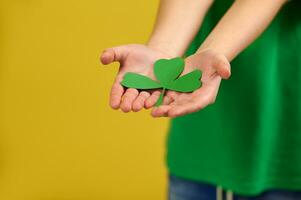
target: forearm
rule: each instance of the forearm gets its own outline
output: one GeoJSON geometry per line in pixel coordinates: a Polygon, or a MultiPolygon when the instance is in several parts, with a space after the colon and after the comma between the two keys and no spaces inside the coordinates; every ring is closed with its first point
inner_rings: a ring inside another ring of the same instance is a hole
{"type": "Polygon", "coordinates": [[[251,43],[263,32],[273,19],[276,15],[286,0],[236,0],[233,4],[204,42],[199,49],[198,52],[202,51],[205,49],[213,49],[218,52],[226,56],[228,59],[230,61],[238,55],[242,51],[251,43]]]}
{"type": "Polygon", "coordinates": [[[151,48],[163,51],[168,54],[172,56],[182,56],[197,32],[206,13],[213,1],[214,0],[161,0],[158,14],[155,26],[152,34],[149,40],[148,44],[151,48]]]}

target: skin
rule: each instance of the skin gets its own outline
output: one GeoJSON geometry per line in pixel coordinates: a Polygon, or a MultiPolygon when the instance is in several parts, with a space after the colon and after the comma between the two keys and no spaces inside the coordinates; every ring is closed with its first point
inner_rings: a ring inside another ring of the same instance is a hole
{"type": "Polygon", "coordinates": [[[286,2],[286,0],[236,0],[206,39],[195,54],[185,59],[185,69],[184,74],[191,71],[196,68],[200,69],[203,73],[201,80],[203,84],[201,88],[191,93],[180,93],[169,91],[166,94],[163,105],[156,107],[153,106],[159,97],[160,91],[139,91],[135,89],[125,89],[119,84],[125,72],[134,72],[149,76],[154,79],[153,71],[153,64],[157,59],[174,57],[182,55],[195,35],[206,13],[212,4],[212,0],[203,1],[193,0],[162,0],[160,6],[156,24],[153,32],[147,45],[127,45],[108,49],[103,52],[101,56],[101,62],[104,64],[109,64],[116,61],[120,63],[120,69],[112,88],[111,92],[110,105],[115,109],[119,108],[124,112],[135,111],[139,111],[143,108],[153,108],[152,113],[152,117],[164,117],[162,116],[175,117],[180,116],[201,110],[215,101],[221,81],[230,77],[230,61],[233,59],[251,43],[263,32],[286,2]],[[184,27],[180,29],[177,27],[184,27]]]}
{"type": "Polygon", "coordinates": [[[158,96],[159,96],[160,92],[158,91],[143,91],[139,92],[137,89],[131,88],[125,89],[120,83],[122,80],[125,73],[129,72],[133,72],[148,76],[154,79],[153,69],[153,65],[155,61],[161,58],[168,58],[172,57],[163,52],[157,51],[159,50],[154,50],[144,45],[133,44],[117,47],[111,48],[104,51],[101,57],[101,62],[106,65],[116,61],[120,63],[120,68],[112,87],[111,91],[110,100],[110,104],[113,109],[120,109],[124,112],[139,111],[145,106],[145,102],[148,98],[153,99],[158,96]]]}
{"type": "Polygon", "coordinates": [[[120,109],[124,112],[135,111],[139,111],[143,108],[151,108],[159,97],[160,91],[149,91],[139,92],[135,89],[129,89],[125,90],[120,84],[123,76],[126,72],[142,72],[143,75],[148,75],[153,79],[153,63],[160,58],[168,58],[181,56],[197,32],[200,25],[206,12],[212,3],[212,0],[207,0],[203,2],[199,1],[167,0],[163,0],[160,4],[157,20],[153,32],[147,45],[126,45],[110,48],[104,51],[101,56],[101,62],[106,65],[115,62],[120,62],[120,69],[112,86],[110,98],[110,104],[113,109],[120,109]],[[184,27],[180,29],[177,28],[180,23],[184,27]],[[186,12],[186,10],[194,10],[194,12],[186,12]],[[186,8],[183,11],[183,6],[186,8]],[[187,20],[191,23],[186,23],[187,20]]]}

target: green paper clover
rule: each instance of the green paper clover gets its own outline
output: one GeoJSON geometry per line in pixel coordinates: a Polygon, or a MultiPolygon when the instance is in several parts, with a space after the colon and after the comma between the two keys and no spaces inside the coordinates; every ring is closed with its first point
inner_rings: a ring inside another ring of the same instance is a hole
{"type": "Polygon", "coordinates": [[[133,88],[145,90],[150,89],[157,89],[162,88],[163,90],[160,95],[160,96],[155,105],[155,106],[159,106],[163,103],[163,99],[166,89],[175,91],[180,92],[191,92],[197,89],[201,86],[201,81],[199,80],[201,76],[201,71],[197,69],[193,71],[182,76],[180,76],[184,69],[185,61],[181,58],[177,57],[172,59],[163,59],[157,60],[154,64],[154,73],[158,81],[153,80],[146,76],[135,73],[129,72],[125,74],[124,78],[121,83],[124,86],[128,88],[133,88]]]}

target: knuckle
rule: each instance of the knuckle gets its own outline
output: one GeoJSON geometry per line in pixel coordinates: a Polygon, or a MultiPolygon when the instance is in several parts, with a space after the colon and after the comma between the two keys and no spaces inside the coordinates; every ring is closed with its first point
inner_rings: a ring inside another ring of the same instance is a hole
{"type": "Polygon", "coordinates": [[[143,98],[145,98],[149,97],[149,93],[145,91],[141,91],[143,92],[140,92],[140,96],[143,98]]]}
{"type": "Polygon", "coordinates": [[[138,90],[132,88],[128,88],[130,89],[127,89],[125,96],[126,94],[129,98],[130,97],[138,95],[139,91],[138,93],[138,90]]]}
{"type": "Polygon", "coordinates": [[[160,96],[160,91],[156,91],[154,92],[152,92],[154,93],[151,95],[155,97],[160,96]]]}

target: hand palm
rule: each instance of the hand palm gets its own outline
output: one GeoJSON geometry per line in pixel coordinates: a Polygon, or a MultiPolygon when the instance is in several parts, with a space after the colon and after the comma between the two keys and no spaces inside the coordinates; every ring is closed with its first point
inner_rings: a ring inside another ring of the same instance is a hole
{"type": "MultiPolygon", "coordinates": [[[[230,75],[230,64],[225,56],[211,50],[203,50],[205,51],[192,55],[185,60],[185,69],[182,75],[188,73],[196,68],[202,70],[202,76],[201,80],[202,84],[201,88],[191,93],[182,93],[171,91],[167,92],[162,105],[153,109],[152,114],[155,117],[167,116],[172,117],[176,117],[197,111],[213,103],[215,100],[219,87],[222,78],[228,78],[230,75]]],[[[120,69],[111,90],[110,103],[112,108],[116,109],[121,108],[122,112],[139,111],[144,107],[146,108],[150,108],[154,106],[160,95],[160,90],[148,91],[139,91],[133,88],[124,89],[120,84],[126,72],[132,72],[148,76],[154,80],[153,65],[156,60],[163,58],[170,58],[170,56],[158,51],[153,50],[143,45],[126,45],[106,50],[102,55],[101,60],[103,64],[109,64],[112,62],[116,61],[120,63],[120,69]]]]}
{"type": "Polygon", "coordinates": [[[152,102],[151,100],[156,98],[160,92],[158,90],[150,91],[142,91],[140,92],[136,89],[130,88],[125,91],[120,83],[127,72],[132,72],[144,75],[149,77],[155,79],[153,71],[153,63],[157,60],[161,58],[168,58],[169,56],[161,52],[153,50],[143,45],[128,45],[124,46],[113,48],[107,50],[102,54],[101,61],[105,64],[109,64],[114,61],[118,61],[120,64],[120,68],[118,74],[114,83],[112,87],[110,99],[110,103],[112,108],[116,109],[121,108],[121,110],[125,112],[134,111],[138,111],[142,109],[145,105],[145,101],[152,102]]]}
{"type": "Polygon", "coordinates": [[[193,55],[187,58],[186,61],[184,74],[189,72],[197,68],[202,71],[202,86],[197,90],[191,93],[180,93],[172,91],[167,92],[166,96],[164,100],[164,105],[153,109],[152,114],[155,117],[167,116],[171,117],[175,117],[198,111],[198,110],[202,109],[208,105],[212,104],[215,100],[219,87],[221,80],[221,75],[226,78],[230,76],[230,65],[225,57],[212,51],[205,51],[198,54],[193,55]]]}

